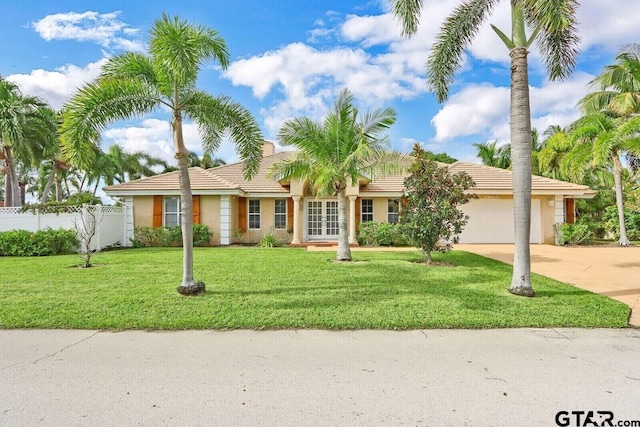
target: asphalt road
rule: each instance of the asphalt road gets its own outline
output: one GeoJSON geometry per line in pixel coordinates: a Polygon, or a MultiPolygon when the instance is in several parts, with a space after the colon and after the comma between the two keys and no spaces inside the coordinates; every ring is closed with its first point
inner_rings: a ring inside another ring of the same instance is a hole
{"type": "MultiPolygon", "coordinates": [[[[561,425],[576,425],[575,416],[586,417],[589,411],[610,411],[617,420],[640,420],[640,330],[516,329],[500,330],[348,331],[265,331],[105,332],[69,330],[0,330],[0,426],[163,426],[401,426],[555,426],[558,411],[570,413],[559,417],[561,425]],[[586,411],[585,415],[572,415],[570,411],[586,411]]],[[[596,423],[609,415],[593,413],[596,423]]]]}

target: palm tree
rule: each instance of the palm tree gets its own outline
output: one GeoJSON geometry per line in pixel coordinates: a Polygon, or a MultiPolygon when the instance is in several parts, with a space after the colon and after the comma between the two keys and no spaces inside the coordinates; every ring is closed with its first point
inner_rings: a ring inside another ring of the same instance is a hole
{"type": "Polygon", "coordinates": [[[511,167],[510,152],[510,143],[502,146],[497,146],[497,141],[490,141],[492,142],[478,143],[473,144],[477,151],[477,155],[484,165],[505,169],[509,169],[511,167]]]}
{"type": "Polygon", "coordinates": [[[640,155],[640,116],[628,117],[615,117],[606,113],[600,112],[583,117],[575,123],[571,136],[574,143],[574,147],[563,160],[564,165],[570,176],[578,178],[584,173],[584,169],[588,167],[604,167],[610,169],[613,175],[620,229],[619,246],[629,246],[625,225],[622,174],[624,168],[620,158],[622,154],[640,155]]]}
{"type": "Polygon", "coordinates": [[[106,154],[107,158],[111,161],[115,170],[115,174],[114,179],[119,183],[121,183],[145,177],[156,175],[157,173],[153,167],[165,168],[169,165],[164,160],[153,156],[147,153],[141,151],[133,152],[128,152],[119,145],[115,144],[110,146],[106,154]]]}
{"type": "MultiPolygon", "coordinates": [[[[518,295],[535,296],[531,282],[530,265],[531,181],[532,169],[530,104],[529,99],[528,50],[535,39],[552,80],[566,78],[574,67],[577,54],[576,17],[577,0],[510,0],[512,21],[511,38],[492,24],[493,29],[509,50],[511,75],[511,108],[510,113],[515,223],[515,248],[512,280],[509,292],[518,295]],[[527,35],[526,27],[533,28],[531,35],[527,35]]],[[[446,99],[455,74],[462,64],[465,51],[499,0],[462,0],[460,4],[446,20],[441,28],[427,62],[427,81],[440,103],[446,99]]],[[[403,34],[412,35],[417,31],[423,0],[393,0],[394,13],[403,23],[403,34]]]]}
{"type": "Polygon", "coordinates": [[[4,193],[5,197],[5,206],[21,206],[20,190],[18,177],[16,169],[16,161],[21,160],[24,165],[29,167],[40,160],[44,149],[51,141],[55,139],[56,131],[54,115],[46,102],[37,97],[22,95],[17,85],[0,77],[0,157],[4,160],[6,177],[4,193]]]}
{"type": "MultiPolygon", "coordinates": [[[[597,138],[593,141],[593,146],[599,145],[599,150],[607,151],[613,165],[613,172],[616,194],[616,201],[620,225],[620,237],[619,244],[623,246],[629,245],[624,224],[622,172],[622,164],[618,154],[625,153],[631,170],[637,169],[639,154],[634,144],[638,135],[629,134],[629,127],[633,128],[633,124],[640,113],[640,44],[632,44],[623,48],[621,52],[616,56],[616,63],[605,67],[602,73],[593,79],[590,83],[594,91],[586,95],[578,104],[587,115],[602,118],[600,125],[602,136],[597,138]],[[623,123],[620,129],[606,129],[611,125],[616,125],[623,123]]],[[[601,154],[594,158],[593,162],[601,163],[605,155],[601,154]]]]}
{"type": "Polygon", "coordinates": [[[616,57],[616,63],[605,67],[602,73],[589,83],[595,90],[587,95],[579,102],[579,106],[588,114],[605,110],[610,111],[619,116],[629,116],[640,113],[640,44],[632,44],[625,47],[616,57]]]}
{"type": "Polygon", "coordinates": [[[372,112],[367,111],[360,118],[358,110],[353,104],[353,95],[345,88],[339,95],[332,108],[322,122],[315,122],[308,118],[295,118],[284,123],[277,136],[282,145],[295,146],[300,150],[291,157],[273,164],[268,174],[278,179],[298,179],[310,183],[313,192],[320,196],[332,195],[337,196],[338,206],[338,247],[336,259],[340,261],[348,261],[352,260],[347,229],[347,207],[345,194],[348,185],[357,185],[362,176],[376,177],[401,172],[404,155],[388,152],[389,142],[388,136],[384,133],[396,120],[395,111],[390,108],[378,109],[372,112]]]}
{"type": "Polygon", "coordinates": [[[570,131],[569,127],[563,128],[558,125],[550,125],[544,132],[545,138],[537,157],[539,171],[542,176],[562,180],[567,180],[568,178],[562,171],[562,160],[567,153],[572,149],[572,142],[569,136],[570,131]]]}
{"type": "Polygon", "coordinates": [[[216,31],[203,26],[195,26],[164,13],[161,18],[155,21],[150,31],[149,54],[130,52],[114,56],[104,65],[98,79],[83,88],[69,101],[62,132],[63,153],[73,164],[88,165],[94,154],[91,148],[99,143],[101,131],[111,122],[151,113],[158,107],[168,108],[172,114],[173,143],[179,169],[183,247],[183,278],[178,290],[181,294],[196,294],[204,291],[204,284],[193,279],[193,207],[188,168],[188,151],[184,143],[182,122],[184,117],[197,123],[205,150],[213,153],[219,147],[222,135],[227,133],[235,144],[245,162],[245,175],[248,179],[257,172],[262,152],[262,137],[259,127],[249,111],[226,96],[215,97],[195,88],[200,69],[209,60],[217,61],[223,70],[229,65],[229,55],[226,44],[216,31]]]}

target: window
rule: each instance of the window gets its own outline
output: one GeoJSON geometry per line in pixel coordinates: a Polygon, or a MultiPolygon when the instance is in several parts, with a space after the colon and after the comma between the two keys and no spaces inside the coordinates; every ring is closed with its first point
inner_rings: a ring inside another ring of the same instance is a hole
{"type": "Polygon", "coordinates": [[[274,225],[275,229],[286,229],[287,223],[287,199],[275,199],[274,216],[274,225]]]}
{"type": "Polygon", "coordinates": [[[164,197],[164,210],[163,208],[164,215],[164,226],[170,227],[180,225],[180,216],[181,212],[180,199],[179,197],[164,197]]]}
{"type": "Polygon", "coordinates": [[[261,227],[260,204],[260,200],[255,199],[253,200],[249,200],[249,214],[248,212],[249,218],[249,229],[260,229],[261,227]]]}
{"type": "Polygon", "coordinates": [[[373,211],[373,200],[371,199],[361,199],[361,222],[365,222],[372,221],[374,220],[373,211]]]}
{"type": "Polygon", "coordinates": [[[387,220],[387,222],[391,224],[395,224],[399,222],[399,199],[388,199],[387,220]]]}

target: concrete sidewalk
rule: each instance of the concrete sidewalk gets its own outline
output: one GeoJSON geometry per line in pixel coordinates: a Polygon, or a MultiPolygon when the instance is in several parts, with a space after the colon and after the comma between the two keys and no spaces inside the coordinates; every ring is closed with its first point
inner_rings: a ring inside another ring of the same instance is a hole
{"type": "Polygon", "coordinates": [[[49,426],[359,426],[394,425],[434,426],[553,426],[559,411],[612,411],[616,420],[640,420],[640,330],[518,329],[502,330],[346,331],[270,331],[104,332],[69,330],[0,330],[0,426],[44,425],[49,426]]]}
{"type": "MultiPolygon", "coordinates": [[[[569,283],[586,290],[608,296],[629,305],[632,310],[630,325],[640,328],[640,247],[598,246],[577,246],[531,245],[531,268],[533,272],[564,282],[569,283]]],[[[471,252],[507,263],[512,264],[514,249],[512,244],[457,244],[453,249],[471,252]]]]}

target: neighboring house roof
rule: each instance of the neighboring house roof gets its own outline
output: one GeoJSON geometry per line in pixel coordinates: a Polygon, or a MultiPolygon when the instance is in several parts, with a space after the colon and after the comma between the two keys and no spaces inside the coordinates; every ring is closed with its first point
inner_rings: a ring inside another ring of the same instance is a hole
{"type": "MultiPolygon", "coordinates": [[[[243,173],[244,163],[240,162],[209,169],[194,167],[189,168],[191,187],[198,194],[288,194],[289,190],[274,179],[268,177],[268,171],[271,165],[292,155],[292,152],[282,152],[263,157],[259,170],[252,180],[246,180],[243,173]]],[[[457,162],[447,165],[452,173],[464,171],[470,175],[477,185],[470,191],[480,194],[512,194],[512,171],[468,162],[457,162]]],[[[179,190],[178,172],[174,171],[121,184],[105,187],[103,191],[112,196],[162,194],[177,194],[179,190]]],[[[577,197],[590,197],[596,193],[585,186],[537,176],[532,176],[532,195],[559,194],[577,197]]],[[[399,194],[403,192],[405,175],[374,179],[361,186],[360,193],[394,193],[399,194]]]]}

